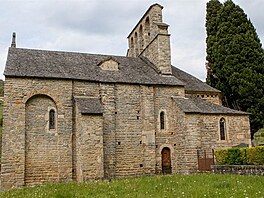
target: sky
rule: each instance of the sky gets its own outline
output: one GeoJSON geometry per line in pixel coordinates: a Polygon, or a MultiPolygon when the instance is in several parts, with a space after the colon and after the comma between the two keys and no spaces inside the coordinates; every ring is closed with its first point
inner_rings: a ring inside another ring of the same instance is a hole
{"type": "MultiPolygon", "coordinates": [[[[210,0],[102,0],[0,0],[0,79],[4,79],[3,73],[7,56],[8,47],[11,45],[12,32],[16,32],[17,36],[17,47],[22,48],[81,52],[95,54],[120,55],[126,55],[128,46],[127,41],[127,36],[151,4],[158,3],[164,7],[163,12],[163,22],[170,24],[169,31],[171,35],[171,42],[172,64],[204,81],[206,77],[205,61],[206,53],[206,34],[205,27],[206,3],[210,0]]],[[[262,44],[264,40],[264,0],[232,0],[242,8],[253,23],[256,29],[262,44]]]]}

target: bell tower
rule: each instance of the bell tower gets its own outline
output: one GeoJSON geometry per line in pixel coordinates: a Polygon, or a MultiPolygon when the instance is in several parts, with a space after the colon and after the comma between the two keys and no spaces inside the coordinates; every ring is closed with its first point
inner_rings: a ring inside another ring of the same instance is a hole
{"type": "Polygon", "coordinates": [[[132,57],[144,56],[148,58],[151,62],[155,64],[160,73],[164,75],[172,75],[171,66],[171,61],[170,38],[170,34],[168,34],[168,27],[170,26],[162,22],[162,11],[163,7],[158,4],[152,4],[131,32],[128,37],[128,43],[129,47],[128,51],[127,56],[132,57]]]}

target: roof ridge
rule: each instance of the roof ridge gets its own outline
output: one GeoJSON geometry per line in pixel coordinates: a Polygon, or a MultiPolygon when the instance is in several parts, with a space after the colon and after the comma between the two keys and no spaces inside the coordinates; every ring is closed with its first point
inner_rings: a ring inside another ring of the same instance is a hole
{"type": "Polygon", "coordinates": [[[47,49],[42,49],[26,48],[15,48],[9,47],[10,50],[24,50],[33,51],[37,51],[45,53],[59,53],[74,54],[78,54],[91,55],[107,57],[116,57],[125,58],[134,59],[138,59],[138,57],[130,57],[123,55],[125,56],[110,54],[104,54],[90,53],[86,52],[72,51],[55,50],[47,49]]]}

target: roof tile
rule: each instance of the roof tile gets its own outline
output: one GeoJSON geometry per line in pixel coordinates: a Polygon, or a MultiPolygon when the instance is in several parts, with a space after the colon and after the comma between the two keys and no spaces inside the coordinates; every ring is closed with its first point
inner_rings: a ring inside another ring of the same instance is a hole
{"type": "Polygon", "coordinates": [[[75,100],[80,113],[83,114],[102,114],[104,111],[103,107],[99,98],[89,98],[79,97],[75,97],[75,100]]]}
{"type": "Polygon", "coordinates": [[[58,78],[67,79],[85,80],[90,81],[116,83],[124,83],[139,84],[183,86],[185,84],[173,76],[163,76],[155,70],[155,66],[144,58],[136,57],[138,58],[121,56],[110,56],[119,63],[119,71],[108,71],[100,69],[98,63],[110,57],[107,55],[101,55],[81,53],[71,52],[50,51],[15,48],[9,48],[9,51],[4,76],[27,77],[58,78]]]}

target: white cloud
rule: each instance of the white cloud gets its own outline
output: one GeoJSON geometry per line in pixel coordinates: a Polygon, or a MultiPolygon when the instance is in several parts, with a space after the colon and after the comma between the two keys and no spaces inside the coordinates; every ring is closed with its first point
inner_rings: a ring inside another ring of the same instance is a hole
{"type": "MultiPolygon", "coordinates": [[[[0,71],[2,75],[7,53],[7,49],[10,45],[12,32],[17,31],[17,46],[27,48],[37,48],[55,50],[77,51],[91,53],[107,54],[126,55],[127,43],[126,37],[144,13],[153,2],[153,0],[67,0],[44,0],[40,1],[28,0],[21,1],[13,0],[0,0],[1,4],[0,9],[0,71]]],[[[164,22],[170,25],[169,32],[171,33],[172,53],[172,63],[184,70],[204,80],[206,73],[204,65],[205,59],[205,12],[207,0],[158,0],[157,2],[164,6],[163,14],[164,22]]],[[[263,20],[264,0],[258,0],[251,1],[245,0],[235,0],[245,11],[251,19],[256,28],[260,38],[264,41],[264,29],[263,20]]]]}

